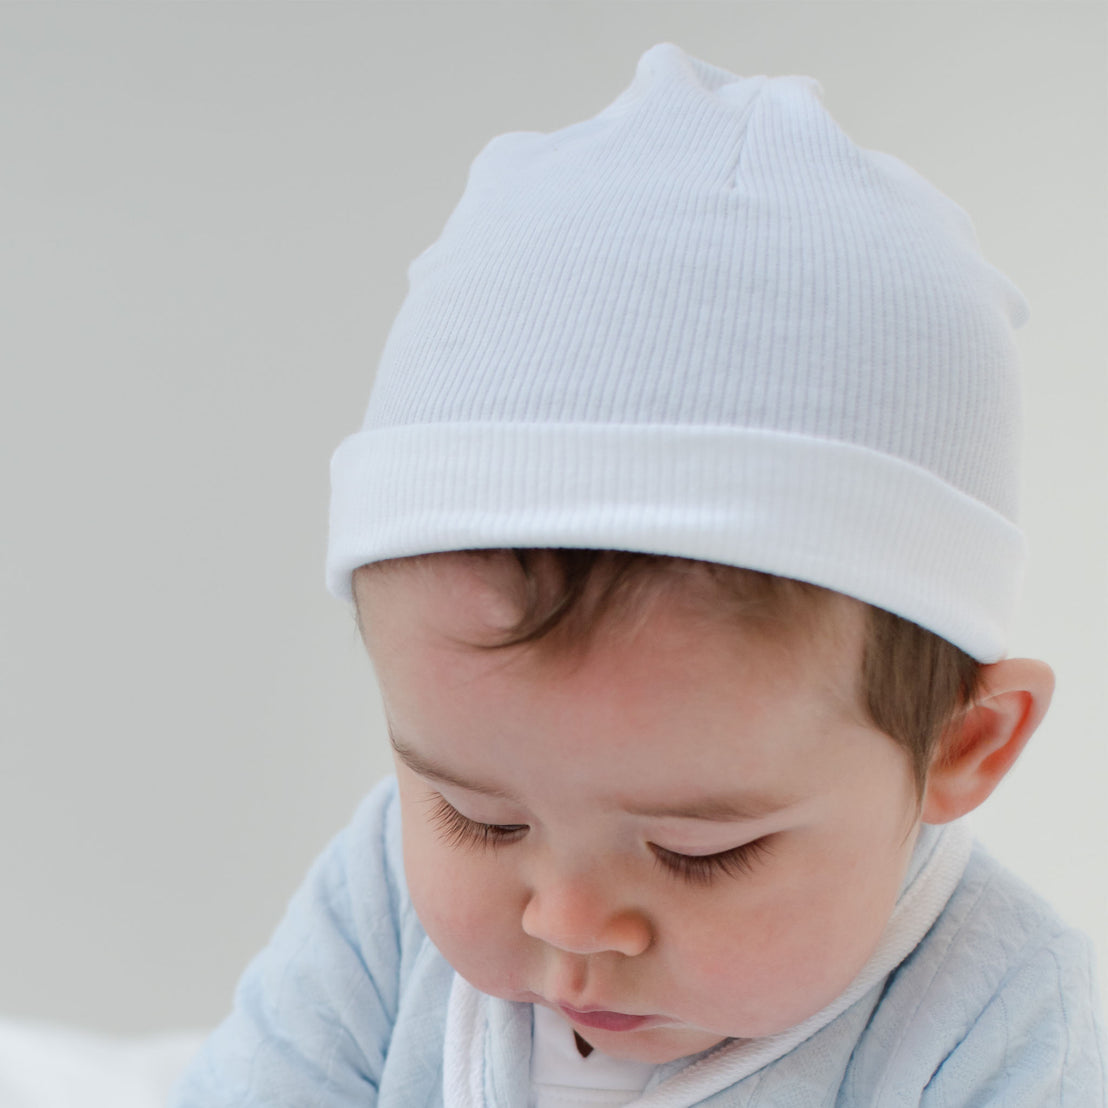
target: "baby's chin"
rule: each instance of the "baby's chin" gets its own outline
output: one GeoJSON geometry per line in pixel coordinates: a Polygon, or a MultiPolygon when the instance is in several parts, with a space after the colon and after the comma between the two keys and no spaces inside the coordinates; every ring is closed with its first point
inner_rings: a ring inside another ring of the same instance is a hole
{"type": "Polygon", "coordinates": [[[567,1020],[581,1038],[602,1053],[612,1058],[658,1065],[701,1053],[729,1040],[717,1033],[676,1024],[617,1032],[575,1026],[567,1020]]]}

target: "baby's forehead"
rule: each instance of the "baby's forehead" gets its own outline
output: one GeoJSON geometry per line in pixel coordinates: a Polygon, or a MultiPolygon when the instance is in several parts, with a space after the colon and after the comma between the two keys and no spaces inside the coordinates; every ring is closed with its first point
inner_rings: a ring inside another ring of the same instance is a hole
{"type": "Polygon", "coordinates": [[[761,646],[790,654],[854,655],[861,649],[867,606],[848,596],[808,584],[741,568],[677,558],[631,557],[604,564],[602,557],[591,564],[591,575],[577,593],[565,577],[565,567],[543,552],[524,570],[511,551],[461,551],[430,554],[367,565],[354,573],[354,589],[365,631],[372,630],[387,639],[391,629],[409,629],[419,624],[476,648],[497,646],[531,610],[532,622],[541,624],[545,613],[563,617],[555,633],[536,635],[519,644],[535,659],[573,661],[627,646],[629,640],[649,651],[663,628],[669,637],[733,636],[748,648],[761,646]]]}
{"type": "Polygon", "coordinates": [[[671,784],[711,786],[740,762],[746,775],[769,770],[778,739],[804,763],[809,742],[852,743],[860,721],[856,656],[823,637],[731,622],[697,593],[698,576],[676,574],[668,590],[651,578],[634,611],[609,613],[591,636],[553,645],[546,638],[502,649],[488,647],[489,603],[512,578],[500,565],[489,575],[479,562],[446,558],[426,565],[400,565],[362,574],[366,638],[389,716],[394,746],[434,758],[462,777],[490,776],[509,762],[536,783],[561,759],[616,775],[622,789],[637,782],[658,796],[671,784]],[[530,754],[520,769],[521,735],[530,754]]]}

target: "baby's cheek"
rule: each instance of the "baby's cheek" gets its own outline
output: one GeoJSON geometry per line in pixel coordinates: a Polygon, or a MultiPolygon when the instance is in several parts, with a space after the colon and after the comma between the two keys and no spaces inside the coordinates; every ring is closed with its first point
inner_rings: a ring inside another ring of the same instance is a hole
{"type": "Polygon", "coordinates": [[[434,931],[449,927],[468,930],[478,924],[481,911],[480,898],[474,891],[475,882],[462,852],[449,849],[435,842],[427,829],[413,835],[405,843],[405,864],[408,886],[418,917],[432,938],[434,931]]]}
{"type": "Polygon", "coordinates": [[[800,891],[788,884],[773,890],[739,885],[712,910],[689,913],[684,933],[675,937],[677,968],[690,987],[690,994],[702,997],[708,1024],[726,1035],[744,1038],[775,1034],[797,1024],[829,1003],[856,973],[860,944],[851,931],[851,920],[818,883],[800,891]]]}
{"type": "Polygon", "coordinates": [[[755,1037],[780,1031],[781,1009],[792,1007],[788,1000],[794,978],[801,975],[795,964],[799,950],[782,928],[780,915],[772,913],[734,911],[711,916],[704,914],[694,917],[687,934],[679,939],[682,949],[679,959],[682,975],[691,985],[691,994],[702,998],[707,1008],[715,1013],[715,1022],[725,1034],[740,1037],[755,1037]]]}
{"type": "Polygon", "coordinates": [[[511,928],[511,907],[505,892],[488,868],[466,858],[462,855],[423,856],[413,867],[416,872],[409,876],[409,889],[417,915],[431,940],[451,965],[475,984],[490,983],[499,975],[519,927],[511,928]]]}

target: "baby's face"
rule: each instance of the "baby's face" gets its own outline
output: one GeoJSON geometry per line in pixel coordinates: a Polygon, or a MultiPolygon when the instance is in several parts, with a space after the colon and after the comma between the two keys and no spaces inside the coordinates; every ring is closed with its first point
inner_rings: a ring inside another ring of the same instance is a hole
{"type": "Polygon", "coordinates": [[[789,647],[714,618],[679,596],[660,598],[633,630],[604,632],[575,667],[532,646],[485,652],[466,645],[505,623],[505,600],[463,559],[444,558],[434,564],[359,575],[356,585],[366,638],[378,675],[397,755],[407,879],[415,908],[430,938],[458,972],[481,991],[510,1000],[542,1004],[561,1014],[585,1039],[612,1056],[659,1063],[706,1049],[724,1038],[765,1036],[788,1028],[819,1010],[846,987],[873,951],[894,905],[919,828],[909,758],[861,716],[854,697],[862,640],[861,609],[844,609],[834,635],[801,635],[789,647]]]}

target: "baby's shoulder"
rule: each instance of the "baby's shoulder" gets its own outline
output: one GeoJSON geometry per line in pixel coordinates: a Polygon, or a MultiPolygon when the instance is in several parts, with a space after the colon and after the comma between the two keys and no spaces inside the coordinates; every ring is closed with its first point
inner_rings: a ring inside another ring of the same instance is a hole
{"type": "Polygon", "coordinates": [[[1018,975],[1038,965],[1050,978],[1074,969],[1084,974],[1091,971],[1094,957],[1092,944],[1088,937],[1062,919],[1046,899],[992,856],[980,843],[975,844],[962,878],[944,909],[905,966],[933,967],[936,977],[952,976],[968,994],[980,989],[983,1000],[1018,975]],[[966,974],[971,965],[975,970],[968,978],[966,974]]]}
{"type": "Polygon", "coordinates": [[[882,1090],[882,1103],[947,1104],[966,1102],[984,1088],[1002,1098],[1019,1091],[1012,1103],[1044,1105],[1100,1103],[1104,1085],[1104,1062],[1093,948],[1088,936],[1066,923],[1042,897],[977,844],[955,891],[926,936],[888,979],[851,1068],[849,1087],[882,1090]]]}

